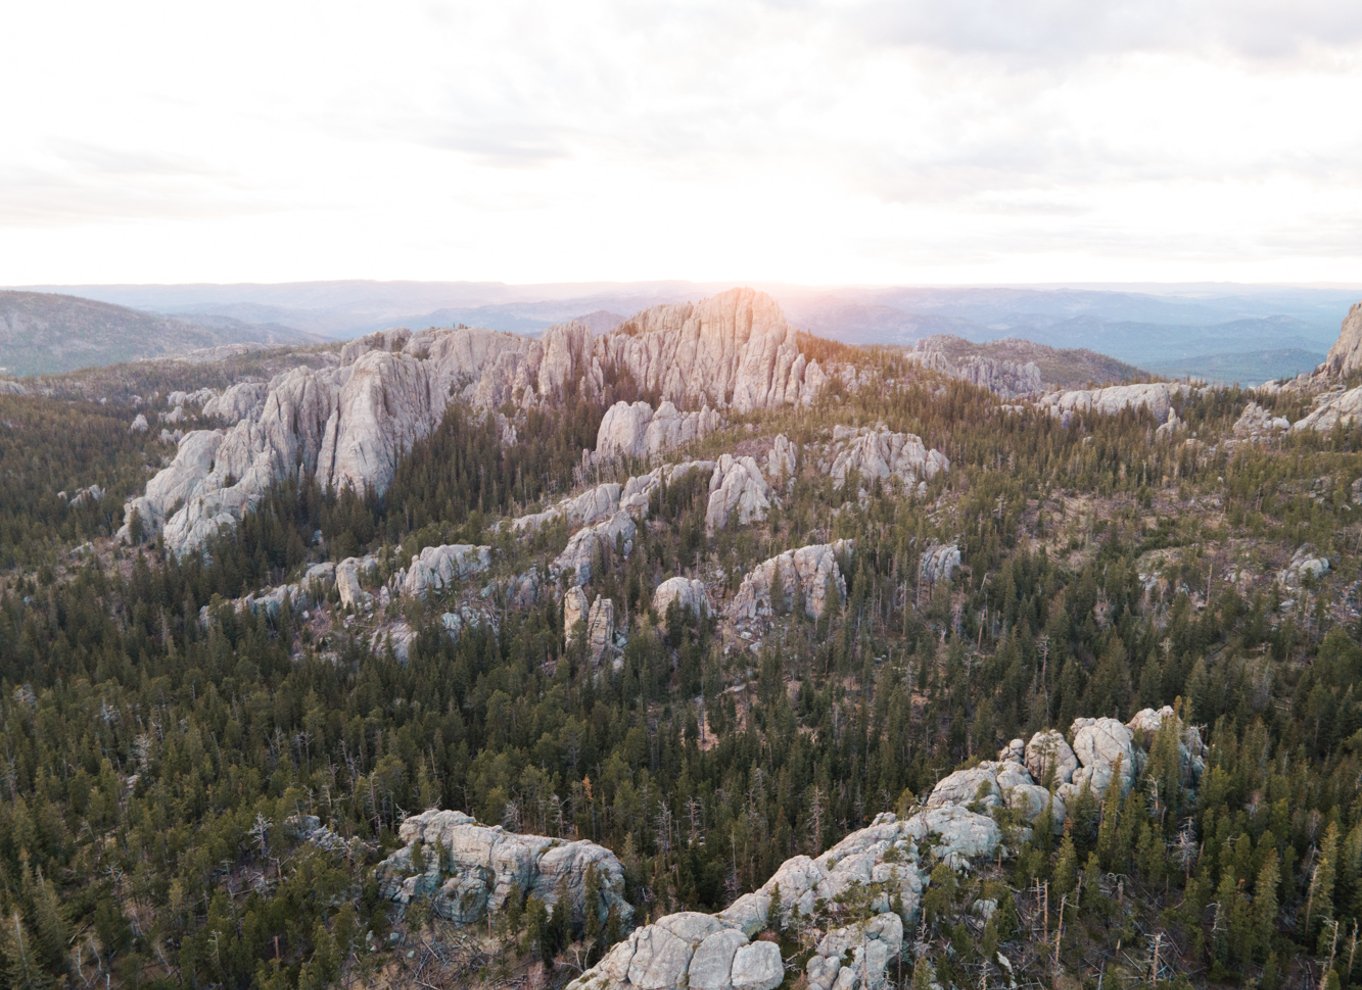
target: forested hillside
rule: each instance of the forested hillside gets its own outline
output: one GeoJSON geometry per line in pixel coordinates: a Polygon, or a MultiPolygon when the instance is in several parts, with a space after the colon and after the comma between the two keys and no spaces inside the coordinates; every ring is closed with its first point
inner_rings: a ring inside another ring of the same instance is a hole
{"type": "MultiPolygon", "coordinates": [[[[169,553],[150,530],[115,538],[121,506],[176,449],[160,429],[209,429],[208,415],[178,406],[8,395],[0,406],[0,762],[0,985],[15,987],[563,986],[589,969],[630,929],[678,911],[716,912],[766,883],[791,856],[815,856],[886,812],[914,815],[941,779],[1043,729],[1169,705],[1205,739],[1204,770],[1180,779],[1176,736],[1157,737],[1123,787],[1072,791],[1061,830],[996,807],[1001,851],[967,865],[931,861],[919,908],[887,906],[904,921],[904,948],[885,972],[889,986],[1346,986],[1362,978],[1357,946],[1362,910],[1362,566],[1362,435],[1346,420],[1327,430],[1245,426],[1245,406],[1298,422],[1312,406],[1303,392],[1174,390],[1171,417],[1145,405],[1018,404],[885,351],[861,351],[801,337],[802,354],[840,368],[810,402],[725,410],[722,426],[665,450],[583,459],[616,399],[658,404],[659,396],[631,380],[519,411],[454,398],[433,431],[410,442],[384,491],[327,490],[311,472],[283,479],[196,553],[169,553]],[[508,832],[593,842],[617,856],[632,917],[570,910],[566,895],[520,889],[478,925],[453,921],[428,889],[400,899],[383,877],[405,819],[428,808],[456,809],[508,832]],[[641,491],[628,531],[616,527],[583,556],[590,613],[570,622],[579,563],[560,564],[585,528],[558,500],[615,483],[641,491]],[[763,609],[741,612],[760,564],[795,548],[830,546],[817,588],[776,567],[763,609]],[[863,452],[911,436],[948,466],[875,477],[863,452]],[[432,580],[416,567],[423,549],[467,545],[489,550],[486,568],[432,580]],[[658,610],[654,591],[675,575],[701,582],[707,604],[658,610]],[[744,457],[766,484],[715,502],[744,457]],[[108,494],[79,505],[54,493],[95,484],[108,494]],[[596,635],[595,600],[612,602],[609,634],[596,635]]],[[[816,933],[782,923],[779,906],[757,939],[778,943],[788,987],[807,987],[816,933]]],[[[827,910],[858,916],[855,890],[827,910]]]]}

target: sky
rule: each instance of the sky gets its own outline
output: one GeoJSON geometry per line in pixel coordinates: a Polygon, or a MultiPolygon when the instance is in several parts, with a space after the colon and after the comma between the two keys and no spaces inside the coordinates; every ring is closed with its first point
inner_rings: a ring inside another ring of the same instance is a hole
{"type": "Polygon", "coordinates": [[[621,0],[434,2],[323,0],[243,0],[215,5],[154,0],[8,4],[0,20],[9,41],[0,71],[0,284],[231,281],[361,278],[527,282],[660,279],[848,284],[1146,281],[1361,282],[1362,261],[1362,4],[1341,0],[706,0],[684,3],[621,0]]]}

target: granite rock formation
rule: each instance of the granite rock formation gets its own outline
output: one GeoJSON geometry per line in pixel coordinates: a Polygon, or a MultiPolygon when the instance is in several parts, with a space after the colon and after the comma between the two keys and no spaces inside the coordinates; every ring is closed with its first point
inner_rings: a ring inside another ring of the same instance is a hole
{"type": "Polygon", "coordinates": [[[731,522],[741,525],[764,520],[769,512],[774,494],[754,459],[749,456],[740,457],[724,454],[720,458],[711,478],[709,499],[706,514],[706,531],[711,534],[728,526],[731,522]]]}
{"type": "MultiPolygon", "coordinates": [[[[167,547],[178,555],[197,549],[223,526],[232,526],[280,480],[313,476],[324,489],[386,490],[402,454],[437,427],[452,400],[489,412],[510,406],[524,408],[560,401],[571,389],[584,396],[598,396],[617,375],[664,399],[640,432],[627,434],[636,457],[699,433],[717,423],[720,410],[746,411],[771,405],[811,401],[827,377],[817,363],[807,361],[773,300],[750,290],[734,290],[700,303],[649,309],[606,336],[596,337],[581,323],[554,327],[538,340],[481,330],[383,331],[346,344],[337,367],[296,368],[273,378],[261,403],[247,389],[232,398],[245,416],[223,429],[187,433],[175,458],[124,510],[129,525],[135,513],[146,533],[162,533],[167,547]]],[[[633,426],[643,411],[636,405],[624,407],[633,426]]],[[[146,427],[143,415],[133,428],[146,427]]]]}
{"type": "Polygon", "coordinates": [[[745,576],[728,610],[729,617],[735,620],[748,620],[789,613],[798,608],[810,619],[820,619],[830,607],[839,607],[846,599],[846,583],[838,563],[838,556],[851,550],[851,542],[843,540],[832,544],[811,545],[784,552],[758,565],[745,576]]]}
{"type": "Polygon", "coordinates": [[[624,898],[624,881],[622,865],[612,852],[591,842],[509,833],[498,827],[488,827],[457,811],[430,810],[405,819],[398,830],[403,847],[379,864],[377,871],[383,895],[405,907],[415,897],[430,895],[436,914],[459,924],[473,924],[506,909],[511,898],[536,897],[551,909],[565,891],[574,917],[580,920],[592,911],[602,924],[613,911],[623,924],[632,917],[633,908],[624,898]],[[594,873],[599,895],[588,904],[589,873],[594,873]]]}

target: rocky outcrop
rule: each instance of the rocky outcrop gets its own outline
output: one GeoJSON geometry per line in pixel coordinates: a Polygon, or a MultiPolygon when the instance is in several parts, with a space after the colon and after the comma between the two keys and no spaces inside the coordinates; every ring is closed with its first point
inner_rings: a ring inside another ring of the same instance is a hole
{"type": "Polygon", "coordinates": [[[511,523],[512,530],[519,534],[533,533],[548,525],[563,521],[573,528],[593,523],[612,515],[619,507],[622,488],[619,483],[611,482],[592,487],[577,495],[560,501],[544,511],[516,518],[511,523]]]}
{"type": "Polygon", "coordinates": [[[1044,730],[1033,735],[1025,747],[1024,754],[1025,766],[1037,782],[1047,786],[1052,783],[1066,783],[1072,780],[1073,774],[1078,769],[1078,760],[1069,744],[1062,734],[1055,730],[1044,730]]]}
{"type": "Polygon", "coordinates": [[[590,608],[590,601],[584,590],[579,586],[573,586],[568,588],[563,597],[562,605],[565,641],[570,643],[580,630],[584,631],[590,608]]]}
{"type": "Polygon", "coordinates": [[[914,349],[907,352],[905,356],[926,369],[985,388],[1006,399],[1012,399],[1039,394],[1046,386],[1039,366],[1033,361],[1020,362],[978,354],[951,354],[940,337],[920,341],[914,349]]]}
{"type": "Polygon", "coordinates": [[[655,411],[647,402],[628,403],[620,401],[606,411],[599,428],[594,452],[588,459],[588,463],[597,464],[628,458],[651,460],[666,452],[702,437],[722,425],[722,416],[707,405],[697,412],[680,412],[671,401],[663,401],[655,411]]]}
{"type": "Polygon", "coordinates": [[[728,610],[728,616],[736,621],[764,618],[800,610],[811,619],[821,618],[830,607],[839,607],[846,599],[846,585],[837,557],[850,551],[850,541],[842,540],[832,544],[811,545],[785,552],[760,564],[745,576],[728,610]]]}
{"type": "Polygon", "coordinates": [[[530,407],[560,400],[571,390],[584,398],[602,395],[608,375],[624,377],[665,400],[627,440],[637,457],[713,428],[722,409],[745,410],[811,400],[826,379],[821,368],[800,354],[794,334],[769,296],[739,289],[700,303],[650,309],[601,338],[579,323],[554,327],[537,340],[480,330],[383,331],[345,345],[338,366],[294,369],[272,379],[261,404],[243,392],[232,399],[246,416],[221,430],[192,432],[183,439],[174,462],[149,482],[146,493],[127,503],[127,523],[136,515],[147,533],[161,532],[170,551],[181,554],[200,548],[221,527],[234,525],[279,480],[312,476],[323,488],[385,491],[402,454],[437,427],[452,400],[486,411],[530,407]]]}
{"type": "Polygon", "coordinates": [[[574,990],[633,990],[687,987],[713,990],[774,989],[784,981],[785,973],[778,943],[754,937],[775,926],[812,928],[823,932],[804,968],[811,988],[883,987],[889,965],[904,950],[903,929],[915,921],[933,857],[963,869],[971,860],[992,855],[1001,846],[1002,832],[992,819],[955,804],[928,809],[902,820],[891,814],[880,815],[871,826],[853,833],[815,859],[801,855],[785,862],[761,888],[740,898],[715,916],[684,911],[637,930],[609,951],[599,964],[568,986],[574,990]],[[864,907],[849,912],[841,905],[860,902],[864,907]],[[778,899],[779,917],[772,917],[778,899]],[[847,896],[861,890],[860,899],[847,896]]]}
{"type": "Polygon", "coordinates": [[[1102,796],[1113,782],[1118,783],[1123,793],[1129,791],[1137,772],[1132,730],[1115,719],[1109,718],[1079,718],[1072,724],[1072,748],[1079,764],[1071,779],[1058,787],[1057,793],[1067,803],[1088,788],[1096,796],[1102,796]]]}
{"type": "Polygon", "coordinates": [[[656,468],[645,474],[631,477],[626,483],[620,497],[620,508],[641,521],[649,514],[652,496],[662,486],[677,482],[696,472],[712,475],[717,462],[706,460],[691,460],[656,468]]]}
{"type": "Polygon", "coordinates": [[[262,411],[269,392],[269,383],[257,382],[244,382],[230,386],[219,395],[214,395],[204,400],[201,408],[203,416],[231,423],[257,416],[262,411]]]}
{"type": "Polygon", "coordinates": [[[1074,414],[1115,415],[1127,409],[1142,409],[1148,411],[1157,423],[1162,424],[1168,420],[1174,399],[1187,393],[1191,387],[1182,384],[1156,383],[1144,383],[1085,390],[1074,390],[1052,393],[1039,400],[1038,406],[1060,417],[1067,424],[1074,414]]]}
{"type": "Polygon", "coordinates": [[[442,613],[440,617],[441,626],[450,638],[457,641],[466,631],[486,628],[495,633],[499,631],[499,623],[494,613],[484,611],[469,605],[460,605],[456,610],[442,613]]]}
{"type": "Polygon", "coordinates": [[[711,479],[709,499],[706,514],[706,531],[711,534],[726,527],[732,522],[741,525],[764,520],[770,510],[773,494],[754,459],[750,456],[738,457],[725,454],[720,457],[711,479]]]}
{"type": "MultiPolygon", "coordinates": [[[[1074,748],[1054,729],[1036,733],[1028,744],[1013,739],[994,759],[950,774],[934,787],[923,809],[905,818],[885,813],[814,859],[801,855],[786,861],[764,885],[712,916],[682,911],[637,930],[569,986],[569,990],[659,990],[684,987],[723,990],[752,987],[774,990],[786,979],[778,942],[757,937],[773,930],[799,928],[804,946],[815,946],[803,963],[803,981],[816,990],[868,990],[888,986],[891,967],[909,947],[903,935],[917,923],[922,898],[932,881],[934,864],[941,863],[959,872],[978,860],[1009,852],[996,817],[1013,808],[1027,828],[1047,820],[1058,834],[1068,813],[1064,801],[1051,788],[1071,786],[1074,776],[1090,771],[1083,783],[1097,796],[1130,766],[1143,765],[1144,749],[1171,722],[1178,733],[1186,782],[1196,783],[1204,749],[1198,731],[1179,722],[1171,708],[1138,712],[1127,727],[1112,719],[1079,719],[1073,724],[1074,748]]],[[[997,903],[980,902],[976,908],[985,913],[997,903]]]]}
{"type": "Polygon", "coordinates": [[[703,581],[676,576],[668,579],[659,584],[655,590],[652,601],[653,610],[661,617],[665,617],[673,604],[683,611],[687,611],[697,618],[708,618],[712,612],[712,607],[706,587],[703,581]]]}
{"type": "Polygon", "coordinates": [[[892,432],[881,426],[874,429],[859,429],[839,426],[834,430],[832,443],[827,452],[826,468],[835,486],[842,487],[850,477],[858,478],[862,494],[876,481],[904,488],[949,469],[949,460],[936,449],[929,450],[916,435],[892,432]]]}
{"type": "Polygon", "coordinates": [[[593,669],[599,667],[608,660],[613,660],[617,654],[615,605],[612,599],[596,596],[586,617],[585,636],[587,658],[593,669]]]}
{"type": "Polygon", "coordinates": [[[1331,566],[1329,559],[1316,553],[1314,549],[1307,545],[1297,549],[1286,568],[1278,572],[1277,579],[1285,587],[1293,589],[1309,582],[1317,581],[1330,572],[1331,566]]]}
{"type": "Polygon", "coordinates": [[[1307,415],[1292,425],[1292,430],[1310,430],[1328,432],[1337,427],[1347,427],[1362,421],[1362,386],[1345,391],[1327,393],[1317,399],[1314,409],[1307,415]]]}
{"type": "Polygon", "coordinates": [[[632,552],[634,538],[637,528],[634,519],[627,511],[621,510],[606,519],[578,531],[572,536],[567,545],[550,566],[551,573],[566,575],[570,584],[583,585],[590,581],[596,567],[602,562],[610,560],[616,556],[627,557],[632,552]]]}
{"type": "Polygon", "coordinates": [[[737,289],[699,302],[655,307],[628,320],[613,333],[599,339],[606,357],[603,361],[626,369],[643,389],[656,392],[664,399],[697,408],[704,404],[741,413],[779,405],[811,402],[827,379],[822,368],[800,352],[794,332],[771,296],[748,289],[737,289]]]}
{"type": "Polygon", "coordinates": [[[797,468],[797,448],[783,433],[776,436],[767,457],[766,475],[774,487],[785,486],[786,490],[793,483],[797,468]]]}
{"type": "Polygon", "coordinates": [[[71,492],[63,491],[57,492],[57,497],[73,508],[77,508],[85,505],[96,504],[102,501],[106,493],[104,488],[96,483],[71,492]]]}
{"type": "Polygon", "coordinates": [[[363,557],[352,557],[344,559],[336,565],[335,574],[336,587],[342,607],[354,609],[364,607],[371,603],[373,597],[363,589],[363,579],[377,569],[377,559],[371,555],[363,557]]]}
{"type": "Polygon", "coordinates": [[[390,649],[393,656],[402,665],[409,662],[412,649],[418,637],[418,633],[412,625],[405,620],[399,620],[386,626],[382,626],[374,631],[369,640],[370,649],[376,654],[381,654],[390,649]]]}
{"type": "Polygon", "coordinates": [[[429,593],[443,591],[466,578],[483,572],[491,566],[491,548],[487,546],[476,546],[465,544],[455,544],[425,548],[412,558],[410,566],[401,576],[399,586],[402,594],[414,597],[426,597],[429,593]]]}
{"type": "Polygon", "coordinates": [[[919,575],[922,582],[931,585],[944,581],[949,582],[961,566],[962,558],[960,548],[954,544],[947,545],[931,544],[921,555],[919,565],[919,575]]]}
{"type": "Polygon", "coordinates": [[[132,433],[145,433],[149,428],[149,423],[144,413],[138,413],[132,421],[129,428],[132,433]]]}
{"type": "Polygon", "coordinates": [[[436,914],[458,924],[473,924],[504,910],[513,897],[523,902],[533,896],[551,909],[565,895],[572,915],[579,922],[593,913],[603,925],[612,914],[624,924],[633,916],[632,906],[625,900],[623,870],[614,853],[593,843],[511,833],[497,827],[487,827],[458,811],[430,810],[403,820],[398,835],[404,846],[376,867],[383,895],[404,907],[415,898],[429,896],[436,914]],[[591,889],[598,891],[594,898],[587,898],[591,889]]]}
{"type": "Polygon", "coordinates": [[[1340,336],[1331,348],[1318,372],[1335,377],[1344,377],[1362,369],[1362,303],[1358,303],[1351,308],[1341,327],[1340,336]]]}
{"type": "Polygon", "coordinates": [[[1266,408],[1251,400],[1233,426],[1233,433],[1235,437],[1247,439],[1259,439],[1282,433],[1290,428],[1290,421],[1283,417],[1274,417],[1266,408]]]}

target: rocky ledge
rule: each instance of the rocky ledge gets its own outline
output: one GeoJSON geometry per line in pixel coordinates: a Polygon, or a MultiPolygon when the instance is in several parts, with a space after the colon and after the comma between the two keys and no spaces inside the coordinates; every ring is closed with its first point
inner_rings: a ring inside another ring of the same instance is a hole
{"type": "Polygon", "coordinates": [[[483,825],[459,811],[430,810],[404,820],[398,832],[404,846],[379,864],[377,872],[383,894],[404,907],[417,897],[430,896],[437,915],[461,924],[473,924],[506,909],[511,899],[536,897],[549,909],[565,896],[575,919],[582,920],[590,910],[603,925],[613,916],[625,925],[633,916],[633,908],[624,898],[623,866],[612,852],[594,843],[512,833],[483,825]]]}

